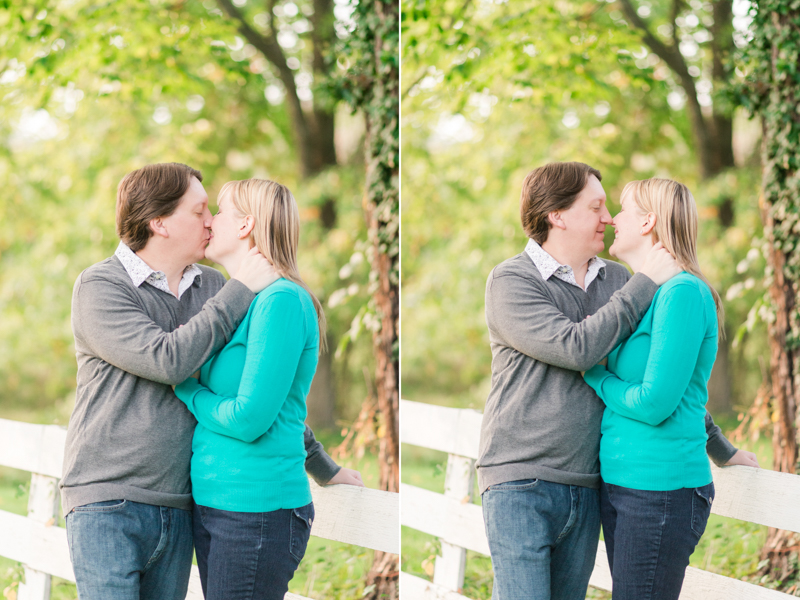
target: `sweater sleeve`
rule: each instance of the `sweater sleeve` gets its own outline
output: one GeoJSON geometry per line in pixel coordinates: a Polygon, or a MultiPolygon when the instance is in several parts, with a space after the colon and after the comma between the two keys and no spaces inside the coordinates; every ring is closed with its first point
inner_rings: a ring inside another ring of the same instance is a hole
{"type": "Polygon", "coordinates": [[[706,329],[705,316],[699,304],[700,297],[696,288],[687,284],[679,284],[661,293],[654,310],[650,350],[641,384],[629,383],[620,379],[601,365],[594,366],[585,373],[585,380],[596,392],[609,408],[623,416],[655,426],[667,419],[676,409],[686,391],[695,368],[706,329]]]}
{"type": "Polygon", "coordinates": [[[306,471],[315,481],[318,485],[326,485],[342,468],[329,456],[320,442],[316,440],[313,432],[310,427],[306,425],[304,436],[304,442],[307,455],[305,462],[305,467],[306,471]]]}
{"type": "Polygon", "coordinates": [[[486,313],[488,326],[509,346],[534,359],[557,367],[579,371],[585,371],[611,352],[619,343],[631,335],[649,306],[659,287],[645,275],[637,274],[610,298],[609,302],[589,318],[576,323],[566,316],[543,285],[531,285],[531,280],[513,275],[491,275],[487,284],[486,313]]]}
{"type": "Polygon", "coordinates": [[[217,395],[192,377],[176,387],[176,394],[186,405],[200,423],[213,431],[247,442],[255,441],[270,428],[289,394],[305,343],[305,323],[301,304],[295,295],[281,291],[270,295],[256,305],[250,317],[250,326],[243,370],[236,398],[217,395]]]}
{"type": "Polygon", "coordinates": [[[710,413],[706,410],[705,421],[706,432],[708,437],[706,445],[706,451],[709,456],[717,466],[724,466],[733,456],[738,450],[724,435],[719,426],[715,424],[710,413]]]}
{"type": "Polygon", "coordinates": [[[178,384],[187,378],[228,342],[247,313],[254,296],[248,288],[236,280],[231,280],[212,298],[207,301],[201,311],[180,328],[167,332],[151,319],[137,299],[123,286],[97,278],[86,278],[82,275],[76,283],[72,309],[74,334],[81,339],[95,356],[116,367],[142,378],[170,385],[178,384]]]}

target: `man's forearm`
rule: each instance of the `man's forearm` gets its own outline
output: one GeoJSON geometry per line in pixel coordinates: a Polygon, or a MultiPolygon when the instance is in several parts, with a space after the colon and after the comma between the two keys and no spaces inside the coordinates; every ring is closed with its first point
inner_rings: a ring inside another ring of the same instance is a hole
{"type": "Polygon", "coordinates": [[[85,346],[87,352],[121,369],[149,380],[171,385],[180,383],[192,374],[228,341],[246,314],[254,295],[241,282],[229,282],[212,298],[208,300],[201,310],[182,327],[169,332],[163,330],[129,294],[129,290],[117,285],[97,280],[78,285],[73,298],[73,326],[75,330],[76,346],[85,346]]]}
{"type": "Polygon", "coordinates": [[[717,466],[724,466],[733,456],[737,452],[737,448],[726,438],[719,427],[714,422],[710,413],[706,410],[705,419],[706,432],[708,436],[706,447],[707,454],[717,466]]]}

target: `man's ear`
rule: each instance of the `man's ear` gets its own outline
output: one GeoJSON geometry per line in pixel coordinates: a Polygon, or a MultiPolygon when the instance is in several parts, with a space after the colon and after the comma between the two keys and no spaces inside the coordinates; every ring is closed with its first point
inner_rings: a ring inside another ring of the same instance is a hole
{"type": "Polygon", "coordinates": [[[552,227],[557,228],[564,230],[566,229],[566,224],[565,224],[559,211],[553,211],[548,214],[547,218],[552,227]]]}
{"type": "Polygon", "coordinates": [[[160,217],[152,219],[149,223],[149,226],[154,235],[159,235],[165,238],[169,237],[168,231],[164,223],[160,217]]]}

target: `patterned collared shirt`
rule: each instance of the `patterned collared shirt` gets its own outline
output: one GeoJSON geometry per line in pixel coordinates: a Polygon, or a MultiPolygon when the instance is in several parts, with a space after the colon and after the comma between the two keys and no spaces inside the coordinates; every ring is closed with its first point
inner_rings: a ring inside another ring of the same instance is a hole
{"type": "MultiPolygon", "coordinates": [[[[155,271],[143,260],[138,256],[124,243],[121,241],[114,254],[120,261],[131,278],[134,285],[138,288],[144,281],[159,290],[174,296],[169,287],[166,275],[161,271],[155,271]]],[[[202,275],[202,270],[195,264],[186,267],[179,285],[178,296],[179,301],[185,291],[194,283],[195,279],[202,275]]]]}
{"type": "Polygon", "coordinates": [[[582,288],[576,281],[572,267],[566,265],[562,265],[539,245],[534,239],[529,239],[525,249],[525,251],[538,269],[544,280],[548,280],[553,275],[565,282],[580,288],[585,291],[594,280],[605,268],[606,264],[603,260],[596,256],[589,260],[587,273],[585,277],[585,287],[582,288]]]}

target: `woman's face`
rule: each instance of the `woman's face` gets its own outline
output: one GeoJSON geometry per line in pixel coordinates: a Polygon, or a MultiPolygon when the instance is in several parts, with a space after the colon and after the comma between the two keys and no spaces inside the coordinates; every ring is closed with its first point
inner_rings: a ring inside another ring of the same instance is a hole
{"type": "Polygon", "coordinates": [[[209,259],[221,264],[226,257],[234,253],[242,247],[243,238],[239,237],[246,219],[240,215],[229,198],[225,196],[218,199],[218,210],[211,223],[211,237],[204,255],[209,259]]]}
{"type": "Polygon", "coordinates": [[[622,198],[620,212],[612,219],[615,233],[615,240],[608,250],[612,257],[625,261],[633,253],[646,248],[651,236],[641,233],[647,222],[647,214],[640,209],[632,198],[628,196],[622,198]]]}

